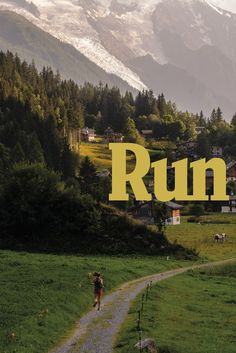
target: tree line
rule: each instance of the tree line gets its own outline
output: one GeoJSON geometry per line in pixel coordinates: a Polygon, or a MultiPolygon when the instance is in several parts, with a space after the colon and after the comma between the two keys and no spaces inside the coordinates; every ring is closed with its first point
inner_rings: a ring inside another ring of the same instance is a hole
{"type": "MultiPolygon", "coordinates": [[[[30,65],[9,52],[0,52],[0,210],[0,223],[1,229],[0,246],[7,247],[43,249],[74,249],[81,252],[95,252],[102,248],[102,252],[125,252],[156,253],[160,252],[160,247],[173,250],[163,235],[150,232],[145,226],[137,225],[119,211],[104,205],[110,188],[109,180],[99,179],[96,174],[96,168],[88,158],[81,161],[78,154],[71,151],[67,139],[68,129],[78,129],[86,126],[96,128],[97,132],[104,133],[108,126],[119,132],[124,132],[127,141],[144,143],[139,133],[143,129],[153,129],[154,135],[159,138],[166,137],[173,140],[191,138],[194,133],[194,127],[199,124],[209,124],[204,117],[185,112],[178,111],[174,103],[167,102],[163,94],[156,98],[152,91],[142,91],[135,97],[129,92],[122,96],[117,86],[110,88],[106,85],[94,86],[88,83],[81,87],[71,80],[62,80],[59,73],[54,73],[49,67],[38,72],[33,61],[30,65]],[[135,242],[132,237],[137,237],[135,242]]],[[[222,116],[221,122],[231,132],[233,125],[225,123],[222,116]]],[[[212,128],[213,137],[218,138],[219,131],[212,128]]]]}

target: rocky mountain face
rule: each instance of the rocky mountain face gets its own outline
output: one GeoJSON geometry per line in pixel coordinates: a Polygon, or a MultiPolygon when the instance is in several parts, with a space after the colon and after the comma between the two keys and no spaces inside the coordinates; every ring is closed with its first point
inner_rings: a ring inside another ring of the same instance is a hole
{"type": "Polygon", "coordinates": [[[108,73],[99,66],[98,66],[77,50],[72,45],[62,42],[34,25],[23,17],[13,12],[5,11],[0,11],[0,50],[5,52],[8,50],[19,55],[20,58],[29,62],[34,61],[36,65],[40,70],[44,67],[50,66],[55,72],[58,70],[64,79],[72,79],[82,86],[86,81],[97,85],[101,82],[106,83],[110,86],[118,86],[124,94],[129,89],[135,94],[137,91],[118,76],[108,73]]]}
{"type": "MultiPolygon", "coordinates": [[[[234,0],[230,8],[230,1],[220,0],[144,0],[71,0],[65,1],[51,0],[2,0],[0,4],[0,9],[12,11],[25,18],[37,27],[63,42],[72,45],[77,53],[88,59],[94,66],[119,79],[121,84],[126,84],[136,90],[150,88],[157,94],[164,92],[166,97],[176,102],[180,109],[186,109],[196,112],[203,109],[207,115],[214,107],[221,106],[226,118],[230,119],[236,110],[236,105],[234,94],[236,87],[236,13],[236,6],[234,0]]],[[[57,57],[54,67],[58,66],[61,57],[57,57]]],[[[2,35],[0,30],[0,49],[2,35]]],[[[5,37],[5,48],[8,42],[5,37]]],[[[67,76],[72,76],[69,71],[67,76]]]]}

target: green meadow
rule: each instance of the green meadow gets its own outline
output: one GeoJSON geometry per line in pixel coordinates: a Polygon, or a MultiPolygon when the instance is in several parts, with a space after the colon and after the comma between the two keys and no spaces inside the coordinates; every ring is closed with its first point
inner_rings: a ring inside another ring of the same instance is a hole
{"type": "MultiPolygon", "coordinates": [[[[235,353],[236,341],[235,326],[236,328],[236,301],[235,297],[236,279],[236,263],[223,266],[201,270],[189,271],[185,274],[160,282],[152,288],[149,294],[148,300],[144,302],[144,308],[141,321],[142,335],[143,339],[148,338],[154,339],[161,353],[235,353]]],[[[134,346],[138,341],[137,323],[138,311],[140,307],[141,299],[141,294],[134,302],[127,319],[117,340],[115,353],[134,353],[139,351],[134,346]]]]}
{"type": "Polygon", "coordinates": [[[110,169],[112,165],[111,151],[109,149],[107,144],[99,143],[83,143],[81,144],[80,145],[80,154],[83,158],[84,157],[88,156],[94,163],[98,169],[110,169]]]}
{"type": "MultiPolygon", "coordinates": [[[[84,157],[88,156],[94,163],[98,170],[107,169],[111,169],[112,167],[112,154],[110,150],[109,149],[108,144],[105,144],[100,142],[98,143],[81,143],[80,146],[80,156],[84,157]]],[[[131,156],[127,156],[127,169],[128,171],[132,171],[134,169],[135,165],[135,159],[133,155],[129,155],[131,156]]]]}
{"type": "Polygon", "coordinates": [[[128,258],[106,257],[91,257],[44,255],[0,251],[0,313],[0,353],[44,353],[60,342],[70,334],[79,318],[92,307],[93,299],[93,288],[91,284],[91,273],[96,270],[101,272],[104,276],[106,293],[129,280],[168,269],[189,265],[183,261],[168,261],[164,258],[128,258]]]}
{"type": "MultiPolygon", "coordinates": [[[[132,279],[182,266],[188,266],[189,262],[175,259],[170,256],[170,260],[160,257],[133,257],[71,256],[19,253],[7,251],[0,251],[0,306],[1,310],[0,323],[0,353],[45,353],[70,335],[80,317],[92,307],[93,293],[91,282],[91,273],[96,270],[101,272],[105,278],[106,294],[121,284],[132,279]]],[[[207,224],[201,225],[187,223],[185,216],[181,225],[167,228],[167,236],[169,240],[197,250],[201,256],[198,262],[209,260],[218,260],[235,257],[236,228],[235,216],[219,215],[203,216],[207,224]],[[218,244],[213,241],[213,234],[219,230],[229,235],[227,242],[218,244]],[[213,222],[222,222],[217,225],[213,222]]],[[[207,290],[217,293],[217,297],[221,301],[233,295],[233,290],[231,286],[227,287],[227,283],[235,283],[235,278],[231,276],[226,277],[220,274],[221,280],[217,275],[203,275],[196,272],[195,273],[171,279],[162,283],[153,289],[153,302],[150,302],[150,313],[159,318],[164,316],[160,310],[162,306],[155,306],[157,302],[155,295],[161,289],[166,300],[163,310],[173,310],[167,305],[172,305],[171,295],[182,297],[182,302],[188,303],[184,294],[190,300],[189,307],[197,305],[202,320],[208,324],[208,310],[206,306],[211,298],[202,296],[198,301],[198,296],[202,286],[207,284],[207,290]],[[221,288],[226,292],[226,297],[222,296],[221,288]],[[217,284],[219,280],[223,283],[219,288],[217,284]],[[203,309],[198,307],[203,302],[203,309]],[[178,294],[174,289],[178,290],[178,294]]],[[[128,330],[122,335],[121,342],[129,341],[133,344],[136,338],[136,332],[132,324],[128,330]]],[[[163,344],[176,335],[175,324],[167,329],[163,322],[163,344]]],[[[187,324],[192,317],[192,310],[187,310],[184,317],[187,324]]],[[[158,343],[160,327],[154,323],[159,330],[149,333],[155,338],[158,332],[158,343]]],[[[204,326],[196,326],[195,329],[199,330],[199,335],[203,334],[204,326]]],[[[136,306],[134,306],[133,315],[128,321],[128,328],[130,321],[135,320],[135,315],[136,306]]],[[[130,352],[121,347],[117,353],[130,352]]],[[[234,309],[234,304],[230,305],[226,304],[226,308],[234,309]]],[[[182,316],[182,312],[176,313],[178,319],[182,316]]],[[[176,310],[178,309],[179,300],[176,299],[176,310]]],[[[210,353],[215,351],[202,351],[201,353],[210,353]]],[[[213,319],[221,322],[220,317],[213,319]]],[[[182,353],[196,352],[187,350],[182,353]]],[[[207,296],[207,291],[203,290],[203,294],[207,296]]],[[[185,339],[190,341],[186,334],[185,339]]],[[[178,320],[176,327],[180,326],[178,320]]],[[[215,300],[212,305],[216,304],[215,300]]],[[[231,353],[230,349],[227,353],[231,353]]]]}
{"type": "Polygon", "coordinates": [[[167,227],[166,233],[167,237],[170,242],[180,244],[187,248],[196,249],[200,257],[211,261],[227,259],[236,257],[236,215],[216,213],[202,216],[200,224],[194,224],[186,222],[189,217],[182,217],[182,221],[181,225],[167,227]],[[216,233],[227,233],[227,240],[221,244],[221,242],[217,243],[213,240],[216,233]]]}

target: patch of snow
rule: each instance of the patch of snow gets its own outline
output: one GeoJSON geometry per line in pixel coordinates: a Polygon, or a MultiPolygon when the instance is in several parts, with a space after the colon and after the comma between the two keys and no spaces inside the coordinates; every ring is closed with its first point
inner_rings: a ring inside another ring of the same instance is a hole
{"type": "Polygon", "coordinates": [[[234,0],[208,0],[208,3],[210,3],[224,10],[228,11],[232,13],[236,13],[236,1],[234,0]]]}
{"type": "Polygon", "coordinates": [[[221,15],[224,15],[224,12],[210,2],[208,2],[209,6],[215,10],[215,11],[221,15]]]}
{"type": "Polygon", "coordinates": [[[99,41],[99,35],[90,25],[87,20],[87,15],[82,11],[82,7],[75,5],[72,1],[60,0],[60,6],[58,6],[59,0],[54,0],[50,1],[44,0],[34,0],[34,3],[39,7],[41,15],[37,18],[25,10],[6,2],[0,3],[0,9],[3,9],[13,11],[21,15],[43,30],[49,33],[56,38],[72,45],[90,60],[102,68],[108,73],[113,74],[121,78],[131,86],[138,90],[148,89],[147,87],[141,80],[139,76],[127,67],[119,60],[106,50],[99,41]]]}
{"type": "MultiPolygon", "coordinates": [[[[76,38],[72,41],[70,40],[72,45],[87,57],[93,62],[104,69],[106,72],[117,75],[127,82],[129,83],[129,85],[139,90],[147,89],[147,86],[142,83],[139,76],[126,67],[122,62],[109,53],[107,51],[99,42],[94,42],[91,38],[87,37],[81,38],[76,38]]],[[[64,35],[62,39],[65,39],[64,35]]]]}
{"type": "MultiPolygon", "coordinates": [[[[119,14],[112,12],[111,7],[112,0],[26,0],[34,3],[38,8],[41,16],[37,17],[16,5],[14,5],[6,0],[0,0],[0,7],[13,11],[23,16],[40,28],[62,41],[72,45],[89,59],[109,73],[119,76],[133,87],[140,89],[145,89],[147,88],[138,75],[130,69],[120,60],[113,55],[112,48],[106,49],[100,40],[99,26],[108,23],[109,33],[115,37],[120,43],[121,47],[128,48],[137,56],[143,56],[150,54],[158,63],[163,64],[168,63],[168,59],[165,55],[162,44],[157,35],[154,31],[152,17],[153,12],[157,5],[168,0],[116,0],[123,5],[136,5],[132,11],[127,10],[119,14]],[[93,26],[95,20],[97,25],[93,26]]],[[[196,28],[203,42],[207,44],[212,44],[209,34],[209,29],[204,22],[202,17],[195,9],[193,5],[197,0],[175,0],[184,6],[188,5],[193,14],[194,19],[191,27],[196,28]]],[[[219,4],[225,2],[224,0],[198,0],[206,4],[206,3],[219,14],[229,17],[232,15],[220,9],[219,4]]]]}

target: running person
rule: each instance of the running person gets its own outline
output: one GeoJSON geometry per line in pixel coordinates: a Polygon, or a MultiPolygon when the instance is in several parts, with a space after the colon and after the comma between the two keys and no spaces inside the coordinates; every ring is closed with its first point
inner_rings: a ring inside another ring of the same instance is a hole
{"type": "Polygon", "coordinates": [[[94,302],[93,307],[96,307],[98,304],[98,310],[100,310],[101,306],[101,298],[104,286],[103,283],[103,279],[101,278],[101,274],[97,272],[96,271],[93,275],[94,277],[93,281],[94,289],[94,302]]]}

